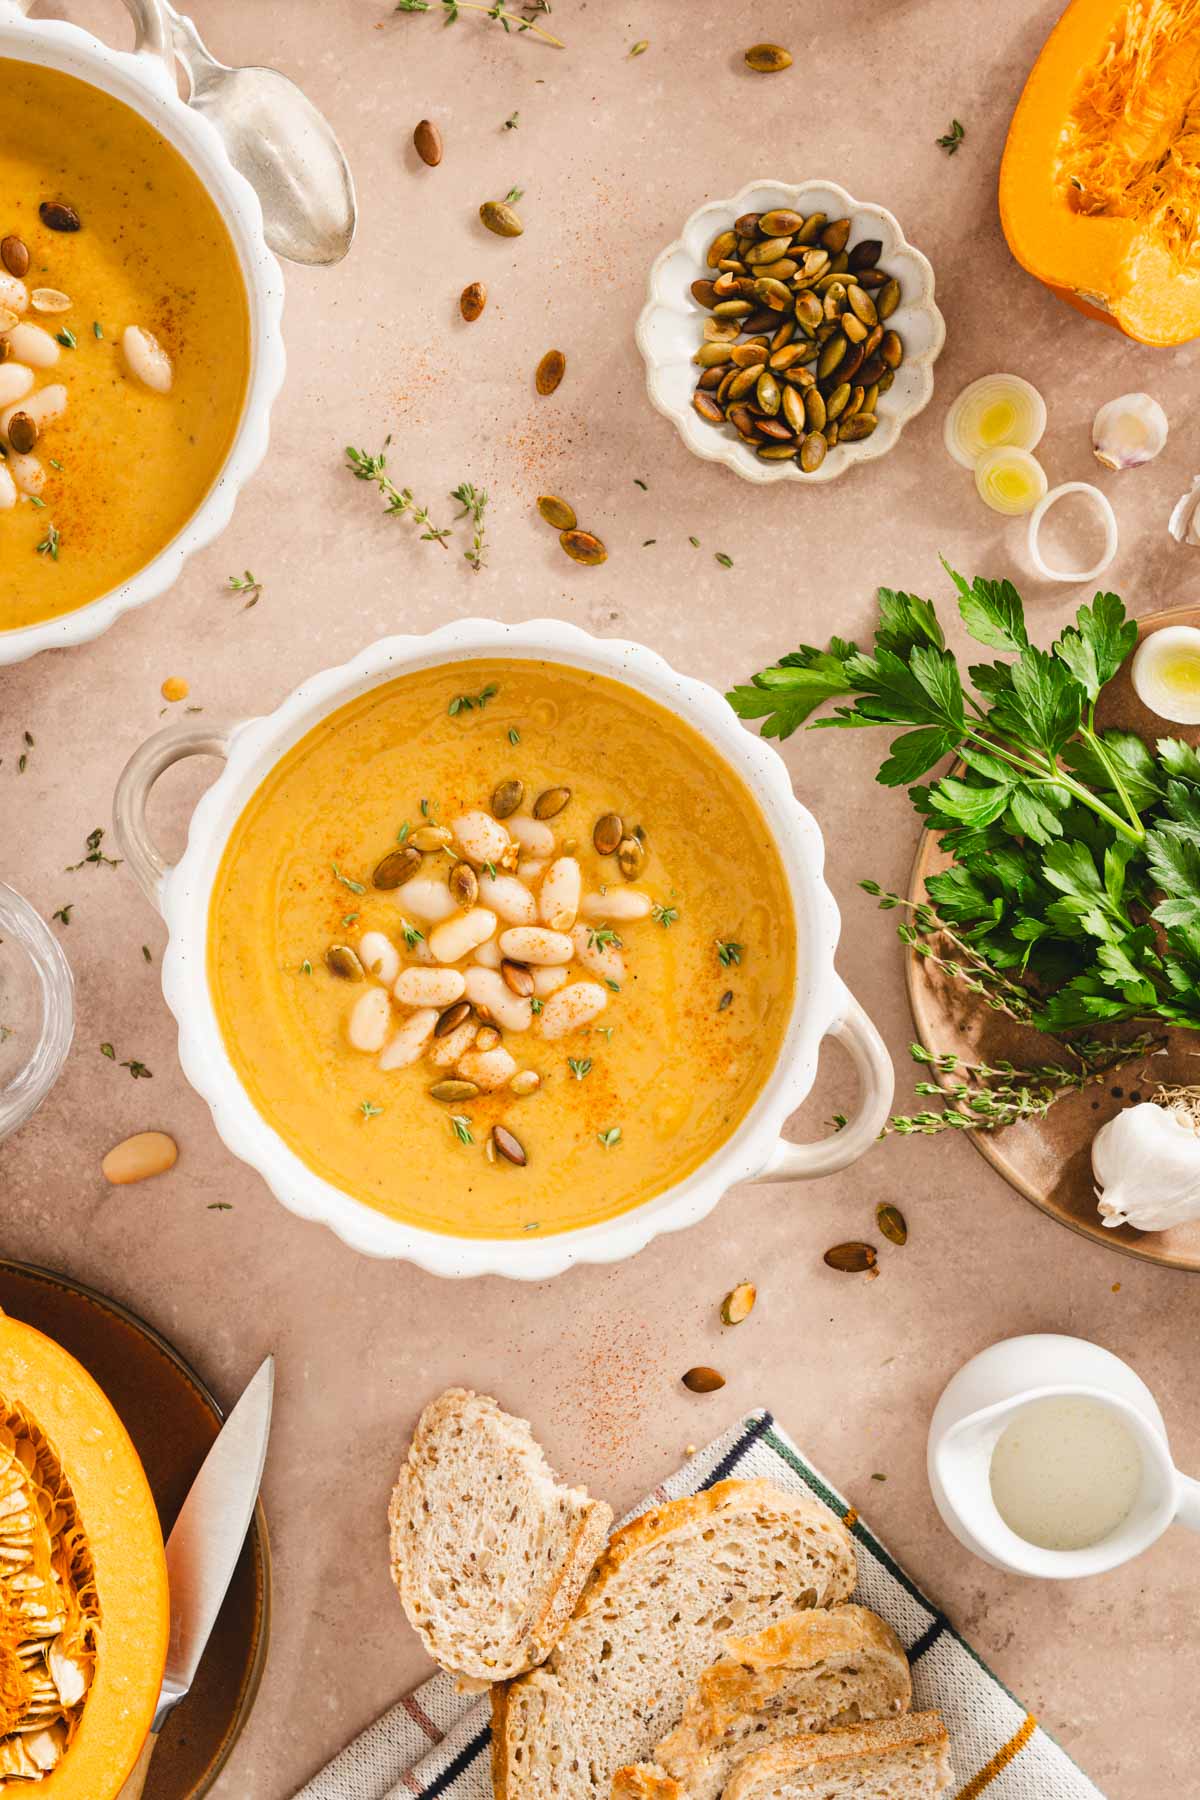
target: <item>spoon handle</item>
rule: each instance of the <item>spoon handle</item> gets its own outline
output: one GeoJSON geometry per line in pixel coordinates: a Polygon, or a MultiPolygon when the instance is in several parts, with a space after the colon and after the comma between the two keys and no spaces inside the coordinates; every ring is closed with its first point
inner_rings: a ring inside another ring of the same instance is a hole
{"type": "Polygon", "coordinates": [[[135,27],[135,51],[157,57],[164,65],[173,82],[174,78],[173,56],[169,46],[169,35],[165,16],[159,0],[124,0],[135,27]]]}

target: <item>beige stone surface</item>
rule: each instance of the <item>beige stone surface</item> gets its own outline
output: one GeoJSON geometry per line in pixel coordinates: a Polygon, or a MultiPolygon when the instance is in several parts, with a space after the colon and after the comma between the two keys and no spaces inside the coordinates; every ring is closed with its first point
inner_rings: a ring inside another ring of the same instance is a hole
{"type": "MultiPolygon", "coordinates": [[[[78,976],[78,1037],[61,1084],[38,1117],[0,1152],[0,1248],[96,1282],[149,1317],[231,1397],[269,1349],[279,1357],[277,1425],[264,1489],[276,1554],[275,1637],[258,1709],[218,1793],[220,1800],[280,1800],[427,1669],[387,1581],[385,1506],[415,1412],[446,1383],[476,1384],[532,1419],[558,1466],[622,1507],[747,1406],[768,1404],[985,1656],[1114,1800],[1150,1800],[1189,1788],[1197,1757],[1195,1554],[1178,1532],[1114,1576],[1056,1588],[1008,1579],[967,1556],[935,1516],[924,1476],[925,1430],[939,1388],[968,1355],[1011,1332],[1055,1329],[1095,1338],[1132,1362],[1159,1394],[1181,1465],[1200,1466],[1195,1337],[1200,1286],[1073,1238],[1011,1193],[963,1140],[889,1141],[856,1170],[818,1185],[738,1190],[700,1227],[616,1268],[582,1269],[546,1286],[446,1285],[402,1265],[366,1261],[287,1213],[222,1146],[179,1070],[158,972],[164,932],[124,869],[70,873],[130,751],[164,720],[160,682],[178,674],[214,722],[271,709],[303,677],[392,630],[423,631],[452,616],[559,617],[647,642],[688,672],[724,686],[798,641],[867,631],[879,582],[947,596],[937,553],[969,571],[1022,573],[1022,531],[986,512],[940,443],[946,403],[973,376],[1007,366],[1039,383],[1052,409],[1043,455],[1053,481],[1095,476],[1086,427],[1103,399],[1144,386],[1165,403],[1176,433],[1151,468],[1101,479],[1119,513],[1123,544],[1109,580],[1140,611],[1196,597],[1200,557],[1168,544],[1165,515],[1194,472],[1195,353],[1145,350],[1064,309],[1011,262],[995,218],[997,160],[1022,77],[1059,8],[1056,0],[816,0],[732,9],[698,0],[554,0],[562,53],[479,20],[392,16],[386,0],[196,0],[197,23],[226,61],[276,63],[303,83],[340,131],[359,179],[360,238],[340,269],[288,272],[289,369],[267,461],[222,541],[189,565],[175,591],[87,646],[0,675],[0,871],[44,910],[75,905],[62,937],[78,976]],[[650,259],[694,207],[761,175],[831,177],[890,208],[933,261],[949,332],[933,403],[892,456],[827,487],[755,489],[692,457],[647,401],[632,332],[650,259]],[[341,469],[344,443],[376,448],[390,431],[395,473],[445,519],[447,490],[465,477],[490,490],[488,568],[480,575],[381,510],[341,469]],[[912,1233],[872,1283],[831,1273],[820,1256],[838,1238],[871,1234],[875,1202],[900,1204],[912,1233]],[[178,1137],[179,1166],[160,1181],[114,1193],[100,1179],[100,1156],[127,1133],[151,1126],[178,1137]],[[532,508],[544,488],[568,495],[611,552],[597,571],[571,565],[532,508]],[[487,237],[475,209],[515,184],[525,189],[521,240],[487,237]],[[792,45],[795,69],[766,80],[743,70],[739,50],[762,37],[792,45]],[[734,1334],[720,1328],[717,1302],[737,1278],[759,1282],[759,1308],[734,1334]],[[410,132],[423,115],[441,125],[446,159],[433,171],[416,162],[410,132]],[[566,351],[567,377],[552,400],[535,395],[531,373],[550,345],[566,351]],[[716,1363],[729,1378],[719,1395],[694,1398],[677,1379],[694,1362],[716,1363]],[[456,296],[474,278],[491,292],[479,324],[461,323],[456,296]],[[226,577],[249,566],[265,586],[246,612],[226,577]],[[102,1039],[154,1070],[141,1082],[98,1054],[102,1039]],[[955,115],[967,129],[952,160],[933,143],[955,115]],[[23,730],[36,740],[23,776],[15,769],[23,730]]],[[[794,738],[784,749],[797,791],[825,826],[830,881],[845,911],[840,969],[888,1036],[907,1103],[909,1025],[898,946],[856,881],[903,882],[915,840],[907,803],[873,784],[882,742],[834,733],[794,738]]],[[[163,782],[153,816],[177,852],[203,775],[195,765],[163,782]]],[[[813,1134],[850,1093],[848,1070],[832,1052],[797,1129],[813,1134]]],[[[1050,636],[1082,594],[1026,582],[1034,623],[1050,636]]],[[[110,0],[69,0],[69,16],[114,29],[110,0]]]]}

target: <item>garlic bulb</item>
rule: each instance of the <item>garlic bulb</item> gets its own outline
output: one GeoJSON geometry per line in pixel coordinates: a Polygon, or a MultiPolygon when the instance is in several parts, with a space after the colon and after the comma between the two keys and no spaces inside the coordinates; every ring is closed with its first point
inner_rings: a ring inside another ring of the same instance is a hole
{"type": "Polygon", "coordinates": [[[1177,542],[1200,547],[1200,476],[1196,476],[1189,489],[1176,504],[1171,513],[1168,526],[1170,534],[1177,542]]]}
{"type": "Polygon", "coordinates": [[[1102,465],[1114,471],[1140,466],[1156,457],[1165,445],[1168,433],[1168,419],[1160,403],[1144,392],[1134,392],[1119,397],[1103,405],[1095,415],[1092,433],[1094,454],[1102,465]]]}
{"type": "Polygon", "coordinates": [[[1162,1231],[1200,1217],[1200,1124],[1191,1105],[1170,1100],[1169,1094],[1164,1103],[1144,1102],[1126,1108],[1098,1131],[1092,1145],[1092,1165],[1099,1207],[1104,1225],[1111,1228],[1126,1224],[1144,1231],[1162,1231]]]}

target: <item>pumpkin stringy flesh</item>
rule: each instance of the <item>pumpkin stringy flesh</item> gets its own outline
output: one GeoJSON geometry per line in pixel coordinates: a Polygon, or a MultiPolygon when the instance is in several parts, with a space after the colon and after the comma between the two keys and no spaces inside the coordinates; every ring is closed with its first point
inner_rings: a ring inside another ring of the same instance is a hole
{"type": "Polygon", "coordinates": [[[1200,268],[1200,0],[1132,0],[1116,25],[1101,61],[1084,72],[1064,128],[1059,168],[1073,209],[1085,215],[1133,219],[1161,244],[1178,268],[1200,268]]]}
{"type": "Polygon", "coordinates": [[[0,1397],[0,1794],[15,1794],[50,1775],[67,1752],[81,1715],[93,1674],[100,1627],[100,1613],[91,1558],[72,1492],[53,1450],[35,1422],[19,1407],[0,1397]]]}

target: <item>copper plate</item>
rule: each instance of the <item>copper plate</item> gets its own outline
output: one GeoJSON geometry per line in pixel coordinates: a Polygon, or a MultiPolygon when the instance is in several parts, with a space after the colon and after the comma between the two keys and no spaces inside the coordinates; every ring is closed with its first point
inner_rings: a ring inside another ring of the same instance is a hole
{"type": "MultiPolygon", "coordinates": [[[[1197,1033],[1180,1030],[1168,1033],[1166,1054],[1119,1070],[1098,1085],[1057,1101],[1044,1121],[1023,1120],[995,1132],[970,1132],[969,1136],[986,1160],[1018,1191],[1050,1217],[1106,1247],[1165,1267],[1200,1271],[1200,1221],[1157,1233],[1143,1233],[1128,1226],[1106,1229],[1097,1210],[1089,1151],[1094,1133],[1135,1096],[1147,1098],[1159,1082],[1195,1083],[1200,1078],[1197,1033]]],[[[907,955],[906,979],[914,1021],[921,1043],[934,1054],[950,1053],[972,1060],[1024,1062],[1055,1060],[1056,1041],[983,1008],[964,1005],[961,991],[911,951],[907,955]]],[[[1135,731],[1151,742],[1167,735],[1200,744],[1200,729],[1164,721],[1140,703],[1132,689],[1127,664],[1103,696],[1098,712],[1099,725],[1135,731]]],[[[920,839],[910,884],[910,897],[925,898],[925,878],[948,864],[931,832],[920,839]]],[[[1200,626],[1200,606],[1158,612],[1138,621],[1142,637],[1171,624],[1200,626]]]]}
{"type": "MultiPolygon", "coordinates": [[[[145,1467],[166,1537],[224,1417],[218,1403],[199,1377],[165,1339],[125,1308],[65,1275],[0,1258],[0,1310],[37,1328],[67,1349],[96,1379],[120,1415],[145,1467]]],[[[270,1557],[265,1518],[260,1504],[190,1695],[169,1717],[150,1765],[143,1800],[196,1800],[210,1792],[252,1710],[266,1658],[271,1602],[270,1557]]]]}

